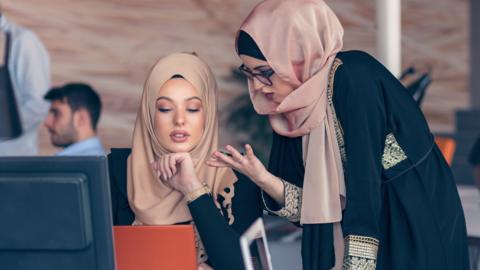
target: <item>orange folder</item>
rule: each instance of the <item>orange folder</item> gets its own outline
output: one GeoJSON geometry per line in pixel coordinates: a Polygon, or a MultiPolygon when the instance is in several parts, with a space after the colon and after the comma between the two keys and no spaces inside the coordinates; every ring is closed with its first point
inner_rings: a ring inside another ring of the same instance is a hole
{"type": "Polygon", "coordinates": [[[114,240],[116,263],[116,269],[119,270],[197,270],[196,254],[193,225],[169,225],[167,226],[114,226],[114,240]]]}

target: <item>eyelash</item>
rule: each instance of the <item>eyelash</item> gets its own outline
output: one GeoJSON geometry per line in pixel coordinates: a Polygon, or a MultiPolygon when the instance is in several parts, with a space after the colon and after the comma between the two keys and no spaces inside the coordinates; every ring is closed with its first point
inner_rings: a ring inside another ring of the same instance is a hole
{"type": "MultiPolygon", "coordinates": [[[[157,110],[163,113],[166,113],[171,111],[173,109],[164,109],[160,108],[157,110]]],[[[187,109],[188,112],[195,113],[200,111],[200,109],[187,109]]]]}

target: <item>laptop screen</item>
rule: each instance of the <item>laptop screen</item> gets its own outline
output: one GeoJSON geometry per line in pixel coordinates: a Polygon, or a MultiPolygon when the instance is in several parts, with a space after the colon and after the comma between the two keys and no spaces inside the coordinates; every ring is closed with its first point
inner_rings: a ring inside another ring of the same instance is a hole
{"type": "Polygon", "coordinates": [[[262,218],[258,218],[245,232],[241,237],[240,240],[241,249],[245,267],[246,270],[272,270],[271,256],[269,250],[264,226],[262,218]]]}

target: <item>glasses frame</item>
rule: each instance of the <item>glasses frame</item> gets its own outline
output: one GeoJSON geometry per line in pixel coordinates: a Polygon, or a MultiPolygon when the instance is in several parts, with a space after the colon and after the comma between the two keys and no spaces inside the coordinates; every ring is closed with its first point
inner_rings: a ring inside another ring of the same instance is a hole
{"type": "Polygon", "coordinates": [[[275,74],[274,70],[270,68],[267,70],[256,72],[254,72],[247,68],[246,66],[242,64],[242,65],[238,67],[238,71],[239,69],[247,78],[251,79],[255,78],[263,84],[268,86],[272,86],[274,84],[273,83],[270,78],[273,74],[275,74]]]}

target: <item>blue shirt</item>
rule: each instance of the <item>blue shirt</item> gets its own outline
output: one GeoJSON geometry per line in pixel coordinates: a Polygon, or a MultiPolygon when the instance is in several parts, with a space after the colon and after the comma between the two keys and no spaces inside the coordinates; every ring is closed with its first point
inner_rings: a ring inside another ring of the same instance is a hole
{"type": "Polygon", "coordinates": [[[62,151],[56,154],[58,156],[103,156],[106,154],[102,144],[99,138],[96,136],[73,144],[67,147],[62,151]]]}

